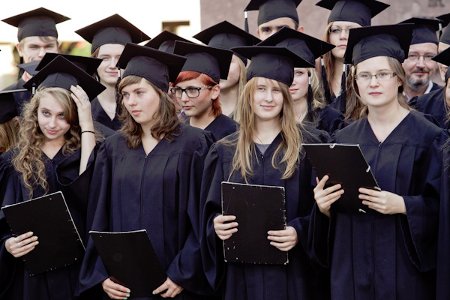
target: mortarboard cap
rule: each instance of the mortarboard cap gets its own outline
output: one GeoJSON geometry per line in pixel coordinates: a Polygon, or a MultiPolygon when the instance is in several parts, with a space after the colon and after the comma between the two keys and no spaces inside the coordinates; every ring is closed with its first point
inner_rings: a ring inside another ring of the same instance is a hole
{"type": "Polygon", "coordinates": [[[349,37],[343,63],[356,65],[360,62],[373,57],[382,56],[386,56],[394,58],[401,62],[407,57],[413,29],[413,24],[398,24],[394,25],[386,25],[355,28],[350,30],[349,37]]]}
{"type": "MultiPolygon", "coordinates": [[[[238,27],[232,24],[227,21],[223,21],[206,29],[200,32],[193,36],[195,38],[211,47],[222,49],[229,50],[234,47],[249,46],[255,45],[261,41],[260,39],[252,35],[238,27]]],[[[243,61],[245,65],[247,59],[240,57],[243,61]]]]}
{"type": "Polygon", "coordinates": [[[103,59],[101,59],[90,57],[71,55],[62,54],[54,53],[46,53],[36,68],[36,71],[39,71],[47,65],[52,61],[58,56],[61,56],[65,58],[76,65],[87,73],[92,76],[97,70],[103,59]]]}
{"type": "Polygon", "coordinates": [[[444,27],[442,31],[442,36],[441,34],[439,42],[444,43],[450,45],[450,26],[447,25],[450,23],[450,13],[442,15],[441,15],[437,17],[438,19],[442,21],[442,26],[444,27]]]}
{"type": "Polygon", "coordinates": [[[152,39],[147,43],[146,42],[145,46],[160,50],[169,53],[173,53],[176,41],[190,42],[190,41],[179,36],[175,34],[165,30],[152,39]]]}
{"type": "Polygon", "coordinates": [[[132,75],[138,76],[144,78],[165,92],[167,92],[169,87],[169,82],[174,82],[186,60],[185,57],[169,53],[151,48],[130,43],[126,45],[124,50],[117,63],[117,67],[124,69],[122,76],[122,78],[132,75]]]}
{"type": "Polygon", "coordinates": [[[310,63],[284,47],[264,46],[249,46],[247,47],[243,47],[233,48],[234,51],[251,60],[251,61],[247,69],[247,81],[254,77],[262,77],[282,82],[290,86],[292,83],[294,76],[294,67],[311,67],[310,63]]]}
{"type": "Polygon", "coordinates": [[[323,0],[316,3],[316,5],[331,11],[328,19],[328,23],[338,21],[342,21],[353,22],[358,24],[362,26],[370,26],[372,18],[390,6],[390,5],[379,1],[373,0],[323,0]]]}
{"type": "Polygon", "coordinates": [[[115,14],[97,22],[75,31],[79,35],[92,44],[91,53],[92,53],[99,47],[105,44],[118,44],[125,45],[128,43],[138,43],[150,39],[150,37],[118,14],[115,14]]]}
{"type": "Polygon", "coordinates": [[[181,71],[194,71],[205,74],[212,78],[215,82],[219,82],[222,79],[227,79],[230,65],[233,53],[232,51],[196,44],[177,41],[175,45],[174,53],[185,56],[187,59],[181,71]]]}
{"type": "Polygon", "coordinates": [[[38,72],[37,68],[40,62],[41,61],[31,61],[31,62],[19,64],[16,66],[18,67],[22,70],[25,71],[32,76],[33,76],[38,72]]]}
{"type": "MultiPolygon", "coordinates": [[[[450,48],[447,48],[447,49],[443,51],[434,57],[433,60],[444,65],[449,66],[450,66],[450,48]]],[[[450,77],[450,68],[448,68],[445,77],[445,83],[450,77]]]]}
{"type": "Polygon", "coordinates": [[[287,27],[284,27],[279,31],[269,37],[265,40],[259,43],[258,46],[271,46],[284,47],[293,52],[297,55],[302,58],[306,61],[313,67],[315,66],[315,59],[332,50],[335,46],[313,37],[287,27]]]}
{"type": "Polygon", "coordinates": [[[91,101],[106,88],[83,70],[62,56],[60,54],[28,81],[25,83],[24,87],[31,91],[35,87],[58,87],[70,90],[71,85],[77,85],[81,86],[88,96],[91,101]]]}
{"type": "Polygon", "coordinates": [[[298,25],[299,21],[298,14],[296,9],[302,0],[251,0],[247,6],[243,11],[250,11],[259,10],[257,22],[258,26],[262,24],[278,18],[287,17],[293,19],[298,25]]]}
{"type": "Polygon", "coordinates": [[[57,24],[70,19],[67,17],[42,7],[21,14],[4,19],[2,21],[18,28],[18,41],[21,41],[23,38],[33,36],[49,36],[58,37],[58,33],[56,28],[56,24],[57,24]]]}
{"type": "Polygon", "coordinates": [[[410,23],[414,24],[412,36],[411,45],[423,43],[431,43],[438,44],[437,32],[440,27],[440,21],[435,18],[424,18],[414,17],[403,21],[399,24],[406,23],[410,23]]]}
{"type": "Polygon", "coordinates": [[[18,112],[17,105],[15,99],[15,94],[18,93],[24,92],[27,90],[25,89],[21,89],[17,90],[6,90],[0,91],[0,124],[6,123],[7,122],[17,116],[18,116],[18,112]]]}

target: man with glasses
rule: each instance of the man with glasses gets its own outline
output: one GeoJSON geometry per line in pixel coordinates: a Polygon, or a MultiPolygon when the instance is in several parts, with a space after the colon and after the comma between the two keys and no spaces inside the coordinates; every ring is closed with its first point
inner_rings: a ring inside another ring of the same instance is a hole
{"type": "Polygon", "coordinates": [[[406,81],[404,87],[404,93],[407,98],[411,106],[415,104],[410,100],[417,96],[423,95],[440,88],[440,86],[430,80],[437,69],[437,63],[431,59],[438,54],[438,43],[437,32],[439,29],[440,20],[433,18],[410,18],[400,23],[413,23],[414,25],[413,35],[409,50],[408,56],[402,64],[406,74],[406,81]]]}

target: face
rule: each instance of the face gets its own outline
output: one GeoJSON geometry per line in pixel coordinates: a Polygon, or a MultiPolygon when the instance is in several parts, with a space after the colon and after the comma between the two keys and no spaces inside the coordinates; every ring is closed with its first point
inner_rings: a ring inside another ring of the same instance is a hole
{"type": "Polygon", "coordinates": [[[115,66],[122,53],[125,46],[118,44],[105,44],[99,47],[98,52],[97,58],[102,59],[102,61],[97,70],[101,83],[107,85],[114,86],[118,80],[119,74],[119,69],[115,66]]]}
{"type": "Polygon", "coordinates": [[[397,77],[390,67],[386,57],[374,57],[358,63],[356,70],[356,83],[363,103],[369,107],[382,107],[391,104],[395,101],[397,101],[398,89],[400,83],[397,77]],[[373,75],[377,74],[378,79],[373,75]]]}
{"type": "Polygon", "coordinates": [[[265,79],[266,78],[256,77],[256,88],[254,93],[253,102],[253,106],[255,115],[257,120],[262,121],[267,121],[271,120],[278,119],[283,107],[283,95],[280,87],[276,81],[265,79]]]}
{"type": "Polygon", "coordinates": [[[160,102],[160,97],[154,88],[143,79],[139,83],[131,84],[127,86],[122,89],[121,93],[123,97],[123,103],[126,109],[136,122],[142,126],[152,125],[154,114],[159,110],[160,102]]]}
{"type": "MultiPolygon", "coordinates": [[[[263,40],[267,39],[269,37],[280,30],[280,29],[284,27],[288,27],[292,29],[297,30],[296,26],[295,21],[288,17],[281,17],[283,18],[278,18],[262,24],[258,26],[258,29],[257,34],[260,39],[263,40]]],[[[297,31],[303,31],[303,27],[299,27],[297,31]]]]}
{"type": "Polygon", "coordinates": [[[212,103],[213,99],[217,99],[220,93],[220,89],[219,85],[212,87],[208,87],[203,84],[198,78],[190,80],[184,81],[176,84],[176,88],[186,89],[190,89],[193,93],[197,94],[198,92],[198,97],[190,97],[184,92],[180,95],[176,96],[179,103],[182,108],[184,113],[189,117],[200,118],[208,114],[212,111],[212,103]]]}
{"type": "Polygon", "coordinates": [[[342,21],[334,21],[331,26],[328,33],[330,43],[336,46],[331,52],[333,56],[339,59],[343,58],[346,50],[349,34],[349,30],[355,28],[362,27],[358,23],[342,21]]]}
{"type": "Polygon", "coordinates": [[[56,37],[47,37],[43,38],[38,36],[30,36],[32,37],[27,37],[23,39],[16,47],[20,56],[23,58],[24,64],[32,61],[41,60],[46,52],[54,53],[58,53],[58,43],[56,37]]]}
{"type": "Polygon", "coordinates": [[[220,80],[220,88],[223,89],[229,88],[235,86],[239,83],[240,75],[240,70],[241,72],[240,64],[237,62],[241,59],[235,55],[234,56],[233,54],[227,79],[225,80],[220,80]]]}
{"type": "Polygon", "coordinates": [[[64,109],[62,105],[50,94],[45,94],[40,100],[38,108],[38,124],[40,129],[45,137],[46,141],[64,141],[64,135],[68,132],[70,128],[70,124],[66,120],[64,113],[64,109]]]}
{"type": "Polygon", "coordinates": [[[308,74],[308,70],[305,68],[295,68],[294,71],[294,77],[293,82],[289,89],[289,91],[291,95],[294,102],[300,101],[302,100],[306,100],[308,91],[309,79],[308,74]]]}
{"type": "Polygon", "coordinates": [[[437,63],[431,59],[437,54],[437,45],[432,43],[422,43],[420,44],[415,44],[410,46],[409,50],[408,57],[403,63],[403,67],[405,71],[406,77],[406,81],[407,85],[413,89],[416,89],[424,86],[428,84],[432,75],[434,71],[437,67],[437,63]]]}

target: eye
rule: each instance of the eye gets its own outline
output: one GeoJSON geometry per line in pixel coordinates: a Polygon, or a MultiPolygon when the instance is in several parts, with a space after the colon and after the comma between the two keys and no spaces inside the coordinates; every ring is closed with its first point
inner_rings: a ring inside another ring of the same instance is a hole
{"type": "Polygon", "coordinates": [[[271,32],[271,28],[269,27],[263,27],[262,26],[261,31],[265,33],[271,32]]]}
{"type": "Polygon", "coordinates": [[[297,76],[303,76],[301,75],[305,74],[305,72],[300,70],[296,70],[298,71],[295,71],[294,75],[297,76]]]}
{"type": "Polygon", "coordinates": [[[122,92],[122,98],[124,99],[128,99],[129,97],[129,93],[125,92],[122,92]]]}
{"type": "Polygon", "coordinates": [[[415,54],[412,54],[408,55],[408,58],[412,60],[417,60],[419,56],[420,55],[415,54]]]}
{"type": "Polygon", "coordinates": [[[366,80],[370,78],[372,76],[368,73],[364,73],[366,72],[357,74],[357,77],[363,80],[366,80]]]}
{"type": "Polygon", "coordinates": [[[45,117],[50,117],[51,115],[49,111],[41,111],[41,114],[45,117]]]}
{"type": "Polygon", "coordinates": [[[257,88],[257,92],[258,91],[262,92],[266,90],[267,89],[263,86],[258,86],[257,88]]]}
{"type": "Polygon", "coordinates": [[[65,120],[65,117],[63,113],[61,113],[57,115],[58,119],[63,120],[65,120]]]}
{"type": "Polygon", "coordinates": [[[330,28],[330,33],[335,34],[340,34],[342,31],[342,29],[340,28],[330,28]]]}

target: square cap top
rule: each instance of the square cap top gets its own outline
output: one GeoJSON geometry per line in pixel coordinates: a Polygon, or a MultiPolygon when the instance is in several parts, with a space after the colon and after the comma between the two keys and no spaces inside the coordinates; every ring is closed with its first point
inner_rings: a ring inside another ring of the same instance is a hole
{"type": "Polygon", "coordinates": [[[36,67],[36,71],[39,71],[47,65],[52,61],[58,56],[61,56],[73,63],[90,75],[92,76],[97,70],[103,59],[101,59],[90,57],[71,55],[64,54],[50,53],[46,53],[42,59],[36,67]]]}
{"type": "Polygon", "coordinates": [[[298,14],[296,9],[302,0],[251,0],[247,6],[243,11],[250,11],[259,10],[257,22],[258,26],[262,24],[278,18],[287,17],[293,19],[298,25],[299,21],[298,14]]]}
{"type": "Polygon", "coordinates": [[[450,45],[450,26],[447,25],[450,23],[450,13],[447,14],[441,15],[437,17],[438,19],[442,21],[442,26],[444,27],[442,31],[442,33],[439,40],[441,42],[450,45]]]}
{"type": "Polygon", "coordinates": [[[0,124],[3,124],[7,122],[17,116],[18,116],[18,112],[17,105],[15,99],[15,94],[27,91],[26,89],[20,89],[16,90],[6,90],[0,91],[0,124]]]}
{"type": "Polygon", "coordinates": [[[175,34],[171,32],[165,30],[146,43],[145,46],[160,50],[169,53],[173,53],[176,41],[190,42],[190,41],[175,34]]]}
{"type": "Polygon", "coordinates": [[[31,62],[19,64],[16,66],[18,67],[22,70],[26,72],[32,76],[33,76],[38,72],[37,67],[39,65],[40,61],[31,61],[31,62]]]}
{"type": "MultiPolygon", "coordinates": [[[[450,48],[447,48],[447,49],[443,51],[434,57],[433,60],[447,66],[450,66],[450,48]]],[[[448,68],[445,77],[445,83],[450,77],[450,68],[448,68]]]]}
{"type": "Polygon", "coordinates": [[[410,23],[414,24],[413,32],[412,36],[411,45],[415,44],[426,43],[431,43],[438,44],[437,32],[440,28],[440,20],[436,18],[420,17],[414,17],[403,21],[399,24],[406,23],[410,23]]]}

